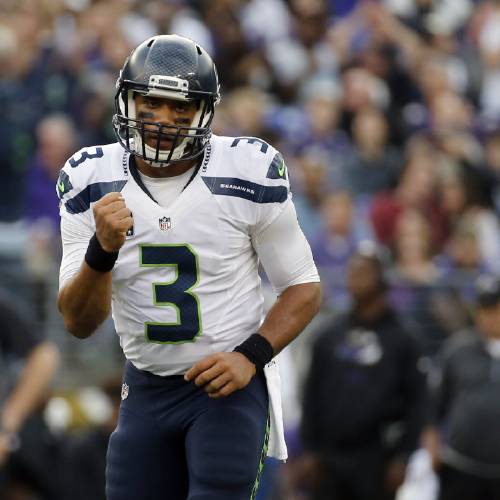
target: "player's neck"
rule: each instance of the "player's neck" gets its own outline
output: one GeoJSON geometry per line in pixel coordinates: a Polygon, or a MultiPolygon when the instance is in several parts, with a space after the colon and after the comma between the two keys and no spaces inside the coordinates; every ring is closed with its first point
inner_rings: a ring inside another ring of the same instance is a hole
{"type": "Polygon", "coordinates": [[[196,159],[188,160],[171,164],[164,167],[153,167],[141,158],[135,157],[134,159],[138,170],[143,174],[149,177],[156,178],[166,178],[181,175],[191,169],[200,160],[196,159]]]}

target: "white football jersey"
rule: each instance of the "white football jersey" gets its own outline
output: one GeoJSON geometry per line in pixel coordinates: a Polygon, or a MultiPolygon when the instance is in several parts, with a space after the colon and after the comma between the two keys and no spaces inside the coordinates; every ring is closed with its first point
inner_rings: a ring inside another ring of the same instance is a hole
{"type": "MultiPolygon", "coordinates": [[[[96,230],[91,205],[110,191],[121,191],[127,206],[132,212],[134,224],[113,269],[112,312],[116,330],[125,355],[137,368],[161,375],[183,374],[197,361],[212,353],[231,350],[259,328],[263,318],[263,300],[261,292],[255,239],[292,204],[287,170],[281,154],[268,144],[256,138],[234,138],[213,136],[207,148],[198,174],[167,208],[160,206],[140,187],[138,175],[132,175],[129,163],[129,155],[118,143],[81,150],[67,162],[61,172],[57,187],[61,201],[62,233],[64,251],[60,277],[60,287],[77,272],[83,260],[89,239],[96,230]]],[[[300,281],[320,281],[315,270],[300,281]]],[[[307,263],[313,262],[307,245],[305,256],[307,263]]],[[[290,270],[290,280],[294,279],[294,270],[290,270]]]]}

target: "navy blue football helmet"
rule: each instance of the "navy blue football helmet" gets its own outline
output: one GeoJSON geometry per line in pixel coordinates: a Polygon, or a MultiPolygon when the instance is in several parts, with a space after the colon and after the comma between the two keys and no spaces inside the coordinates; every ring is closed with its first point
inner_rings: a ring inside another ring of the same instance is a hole
{"type": "Polygon", "coordinates": [[[216,105],[220,100],[219,82],[216,68],[212,59],[202,47],[190,39],[176,35],[159,35],[146,40],[133,50],[123,66],[116,84],[117,90],[115,98],[115,114],[113,118],[113,126],[118,140],[124,148],[132,154],[145,160],[153,166],[164,166],[170,163],[196,158],[202,154],[208,143],[211,133],[211,125],[216,105]],[[167,125],[139,120],[136,115],[134,96],[137,92],[145,96],[160,97],[184,101],[195,101],[199,103],[197,112],[190,126],[167,125]],[[145,126],[156,133],[157,141],[155,148],[145,143],[145,126]],[[171,150],[160,150],[160,142],[164,137],[173,142],[171,150]]]}

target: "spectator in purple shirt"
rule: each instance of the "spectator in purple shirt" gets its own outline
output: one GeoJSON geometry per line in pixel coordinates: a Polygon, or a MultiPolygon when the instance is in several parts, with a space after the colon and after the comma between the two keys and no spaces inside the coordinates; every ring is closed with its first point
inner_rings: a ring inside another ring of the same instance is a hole
{"type": "Polygon", "coordinates": [[[58,231],[59,223],[58,197],[54,191],[54,185],[60,170],[65,161],[77,148],[76,134],[71,120],[64,115],[49,115],[40,122],[36,130],[37,142],[37,148],[35,154],[30,163],[28,171],[25,211],[25,216],[29,225],[46,218],[54,231],[58,231]]]}

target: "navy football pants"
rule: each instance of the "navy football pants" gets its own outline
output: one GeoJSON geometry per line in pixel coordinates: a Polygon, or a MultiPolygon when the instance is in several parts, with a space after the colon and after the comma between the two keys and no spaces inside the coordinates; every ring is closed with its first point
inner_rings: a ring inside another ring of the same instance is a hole
{"type": "Polygon", "coordinates": [[[261,373],[255,376],[247,387],[224,398],[212,400],[192,382],[186,383],[181,376],[161,377],[137,369],[128,361],[123,381],[128,385],[128,396],[122,401],[118,425],[110,439],[107,458],[106,485],[107,500],[250,500],[254,494],[267,444],[268,398],[265,376],[261,373]]]}

